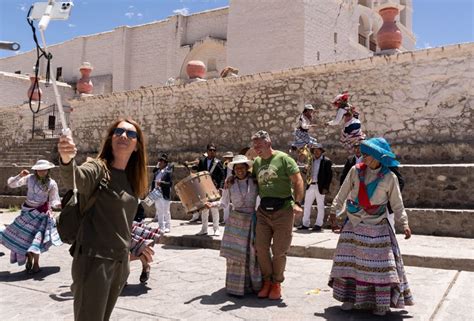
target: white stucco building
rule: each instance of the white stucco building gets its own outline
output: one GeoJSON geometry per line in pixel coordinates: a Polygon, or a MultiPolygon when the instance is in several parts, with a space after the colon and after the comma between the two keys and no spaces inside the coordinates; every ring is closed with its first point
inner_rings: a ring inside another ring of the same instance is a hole
{"type": "MultiPolygon", "coordinates": [[[[186,16],[176,15],[160,21],[132,27],[123,26],[98,34],[78,37],[49,47],[54,57],[52,62],[54,74],[60,73],[59,79],[73,85],[79,77],[78,68],[84,60],[94,65],[93,78],[95,94],[129,90],[147,86],[163,86],[169,78],[186,79],[185,67],[189,60],[202,60],[208,66],[207,78],[218,77],[220,71],[228,65],[238,68],[241,75],[367,57],[377,50],[375,35],[383,22],[375,8],[387,0],[275,0],[269,1],[231,0],[229,7],[207,11],[186,16]]],[[[412,31],[412,0],[390,0],[405,7],[396,19],[403,35],[402,51],[415,49],[415,38],[412,31]]],[[[16,56],[0,59],[0,71],[25,74],[30,73],[36,53],[32,51],[16,56]]]]}

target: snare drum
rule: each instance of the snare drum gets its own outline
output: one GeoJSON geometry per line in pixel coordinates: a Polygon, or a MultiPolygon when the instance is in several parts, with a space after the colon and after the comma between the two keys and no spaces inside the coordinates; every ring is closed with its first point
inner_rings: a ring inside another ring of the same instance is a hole
{"type": "Polygon", "coordinates": [[[205,203],[215,201],[220,199],[220,195],[213,182],[210,173],[205,171],[189,175],[175,185],[175,190],[183,205],[185,206],[187,213],[192,213],[200,210],[205,207],[205,203]]]}
{"type": "Polygon", "coordinates": [[[152,206],[155,202],[157,200],[160,198],[164,198],[163,197],[161,190],[159,188],[155,188],[150,192],[144,200],[145,204],[149,206],[152,206]]]}

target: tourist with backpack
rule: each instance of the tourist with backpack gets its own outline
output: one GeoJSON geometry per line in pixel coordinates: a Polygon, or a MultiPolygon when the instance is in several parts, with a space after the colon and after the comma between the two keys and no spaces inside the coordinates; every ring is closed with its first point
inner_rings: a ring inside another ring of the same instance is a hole
{"type": "Polygon", "coordinates": [[[129,259],[132,223],[137,210],[138,199],[144,197],[147,191],[147,164],[144,137],[139,125],[131,119],[119,119],[112,124],[108,130],[104,141],[97,157],[79,166],[75,163],[74,158],[77,152],[76,146],[71,136],[61,136],[58,145],[61,162],[60,167],[62,182],[71,188],[77,186],[79,205],[88,203],[89,197],[94,196],[94,203],[83,212],[77,235],[70,250],[73,257],[72,270],[73,283],[71,287],[74,298],[74,312],[75,320],[108,320],[129,275],[129,259]]]}
{"type": "Polygon", "coordinates": [[[20,215],[7,227],[0,230],[0,243],[11,250],[10,262],[22,265],[26,263],[26,273],[31,274],[40,272],[39,261],[40,254],[48,250],[51,245],[58,246],[62,244],[56,229],[56,223],[52,213],[51,208],[59,208],[61,203],[59,196],[57,183],[50,176],[50,170],[56,166],[47,160],[38,160],[35,165],[31,168],[35,173],[30,174],[28,170],[24,169],[17,175],[8,179],[7,183],[10,188],[15,188],[27,185],[28,190],[26,200],[22,206],[20,215]]]}

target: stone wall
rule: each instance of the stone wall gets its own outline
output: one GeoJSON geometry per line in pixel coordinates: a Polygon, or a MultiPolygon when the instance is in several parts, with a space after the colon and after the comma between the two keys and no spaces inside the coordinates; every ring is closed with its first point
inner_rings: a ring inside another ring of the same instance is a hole
{"type": "Polygon", "coordinates": [[[166,150],[176,161],[183,152],[201,152],[209,141],[214,141],[220,150],[230,150],[237,151],[248,145],[252,133],[262,128],[270,132],[275,147],[285,150],[293,137],[292,132],[295,125],[295,119],[306,101],[316,106],[316,127],[312,132],[327,148],[329,155],[339,163],[343,162],[347,154],[338,143],[340,127],[328,127],[324,124],[335,116],[336,112],[330,103],[335,95],[345,88],[352,93],[351,102],[360,110],[363,127],[368,136],[385,136],[403,160],[409,163],[474,162],[473,91],[473,54],[474,44],[462,44],[394,55],[292,69],[273,73],[263,73],[231,79],[220,79],[186,85],[144,89],[72,101],[71,126],[81,151],[88,152],[97,150],[104,130],[117,117],[127,115],[139,121],[147,135],[150,155],[166,150]]]}
{"type": "MultiPolygon", "coordinates": [[[[474,181],[474,164],[469,165],[453,165],[445,166],[435,165],[431,166],[427,165],[405,165],[401,166],[400,171],[405,180],[405,187],[402,193],[404,203],[407,208],[438,208],[461,209],[474,209],[474,196],[470,182],[474,181]]],[[[13,189],[7,188],[7,179],[12,176],[17,175],[21,168],[15,167],[0,167],[0,195],[26,195],[26,188],[13,189]]],[[[333,197],[336,195],[339,188],[339,178],[342,170],[342,166],[334,166],[334,176],[330,191],[325,200],[326,204],[331,204],[333,197]]],[[[182,166],[175,166],[175,170],[173,176],[174,185],[188,175],[188,171],[182,166]]],[[[52,169],[52,177],[58,182],[61,195],[66,192],[61,183],[58,169],[52,169]]],[[[172,197],[174,200],[178,200],[173,188],[172,197]]],[[[152,177],[150,167],[149,180],[151,183],[152,177]]]]}

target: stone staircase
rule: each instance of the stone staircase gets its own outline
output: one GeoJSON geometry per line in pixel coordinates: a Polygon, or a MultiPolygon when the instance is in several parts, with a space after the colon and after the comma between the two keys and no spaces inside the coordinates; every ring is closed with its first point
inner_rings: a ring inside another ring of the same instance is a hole
{"type": "Polygon", "coordinates": [[[43,139],[33,139],[21,145],[12,147],[6,151],[0,153],[0,166],[29,167],[33,165],[39,159],[45,159],[57,164],[58,160],[57,148],[58,138],[45,138],[43,139]]]}

